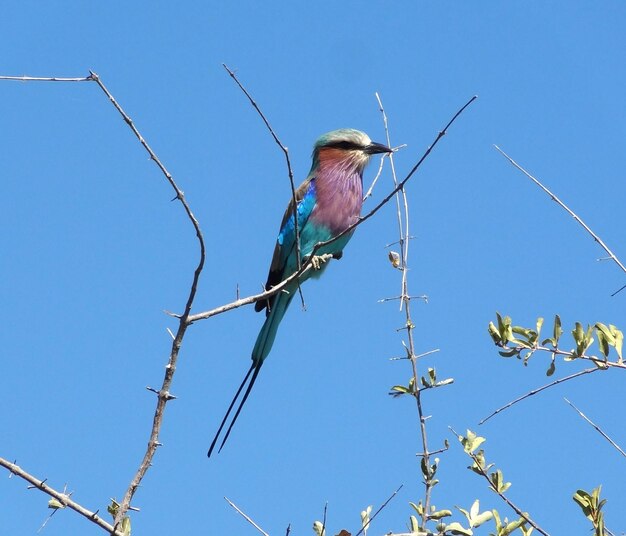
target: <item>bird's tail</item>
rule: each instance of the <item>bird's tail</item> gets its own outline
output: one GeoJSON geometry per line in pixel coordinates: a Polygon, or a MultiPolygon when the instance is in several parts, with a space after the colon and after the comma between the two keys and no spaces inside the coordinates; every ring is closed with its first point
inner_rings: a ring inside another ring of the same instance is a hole
{"type": "Polygon", "coordinates": [[[265,359],[268,355],[273,345],[279,325],[293,297],[293,293],[279,293],[274,301],[273,307],[267,317],[260,331],[252,352],[252,364],[234,396],[222,421],[206,455],[210,457],[217,443],[219,437],[243,389],[250,378],[249,382],[242,398],[218,450],[219,453],[227,440],[236,421],[249,395],[259,373],[265,359]]]}
{"type": "Polygon", "coordinates": [[[259,333],[254,347],[252,353],[252,359],[254,363],[261,365],[270,352],[274,342],[278,328],[293,297],[293,292],[288,293],[283,293],[278,294],[268,315],[259,333]]]}

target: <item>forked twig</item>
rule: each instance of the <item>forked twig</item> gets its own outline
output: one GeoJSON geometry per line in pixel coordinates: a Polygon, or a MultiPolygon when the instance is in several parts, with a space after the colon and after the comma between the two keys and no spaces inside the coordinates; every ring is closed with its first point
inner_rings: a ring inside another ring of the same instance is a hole
{"type": "MultiPolygon", "coordinates": [[[[493,146],[515,167],[530,179],[555,201],[560,206],[581,225],[604,250],[609,256],[619,267],[626,274],[626,268],[617,257],[597,234],[593,232],[586,223],[550,190],[537,179],[516,162],[506,153],[496,145],[493,146]]],[[[614,296],[626,287],[625,285],[611,295],[614,296]]]]}

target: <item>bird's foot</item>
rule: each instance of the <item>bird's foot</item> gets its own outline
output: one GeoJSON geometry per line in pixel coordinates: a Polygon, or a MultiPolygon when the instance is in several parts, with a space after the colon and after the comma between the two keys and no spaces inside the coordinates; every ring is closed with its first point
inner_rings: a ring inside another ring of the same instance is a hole
{"type": "Polygon", "coordinates": [[[319,256],[315,255],[311,258],[311,264],[313,268],[313,269],[317,271],[321,269],[322,265],[325,264],[326,260],[323,256],[319,256]]]}

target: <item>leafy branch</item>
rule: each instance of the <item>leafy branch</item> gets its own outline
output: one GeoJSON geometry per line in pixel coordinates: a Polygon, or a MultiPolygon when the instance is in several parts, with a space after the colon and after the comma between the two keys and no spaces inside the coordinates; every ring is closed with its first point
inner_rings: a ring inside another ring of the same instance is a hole
{"type": "Polygon", "coordinates": [[[565,362],[573,361],[579,359],[590,361],[600,369],[617,368],[626,369],[622,356],[623,342],[624,337],[622,331],[612,324],[606,325],[599,322],[584,328],[580,322],[576,322],[571,332],[575,347],[566,351],[560,347],[561,337],[564,333],[559,315],[555,316],[552,332],[552,336],[541,340],[540,336],[544,318],[538,318],[534,328],[514,326],[510,317],[496,313],[497,325],[490,321],[488,331],[495,345],[503,349],[499,352],[502,357],[516,357],[524,361],[525,366],[536,351],[550,353],[551,361],[545,375],[550,376],[556,371],[556,356],[562,356],[565,362]],[[597,338],[600,357],[587,352],[597,338]],[[618,359],[611,361],[609,357],[611,347],[615,351],[618,359]]]}

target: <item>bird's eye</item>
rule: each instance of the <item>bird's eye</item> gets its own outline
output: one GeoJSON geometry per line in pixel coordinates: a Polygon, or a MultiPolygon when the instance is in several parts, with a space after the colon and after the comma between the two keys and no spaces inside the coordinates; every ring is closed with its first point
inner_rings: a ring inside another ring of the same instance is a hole
{"type": "Polygon", "coordinates": [[[348,141],[343,140],[345,141],[342,141],[332,142],[326,145],[326,147],[333,148],[335,148],[343,150],[354,150],[361,149],[361,146],[355,143],[348,141]]]}

